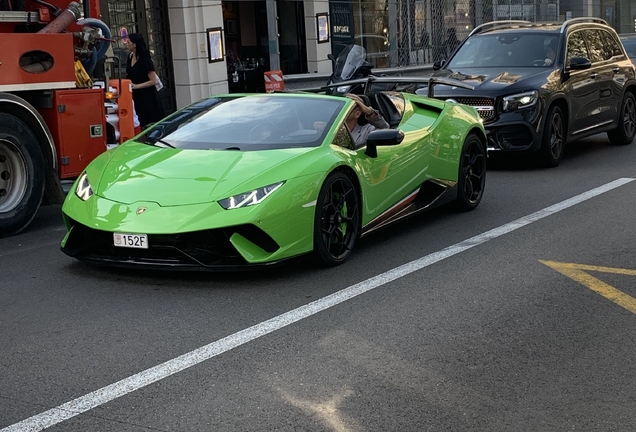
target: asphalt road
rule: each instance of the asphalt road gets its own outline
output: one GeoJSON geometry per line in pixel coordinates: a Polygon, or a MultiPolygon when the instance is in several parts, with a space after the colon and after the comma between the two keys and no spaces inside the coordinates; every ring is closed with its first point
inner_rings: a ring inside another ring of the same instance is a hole
{"type": "Polygon", "coordinates": [[[443,207],[360,240],[350,262],[333,269],[318,268],[306,260],[265,272],[230,274],[182,274],[93,268],[70,259],[58,250],[64,230],[57,206],[43,207],[27,233],[0,240],[0,430],[112,431],[635,431],[636,423],[636,267],[634,211],[636,192],[636,180],[636,146],[612,147],[602,135],[569,146],[560,167],[540,170],[523,159],[491,159],[485,198],[475,212],[457,213],[443,207]]]}

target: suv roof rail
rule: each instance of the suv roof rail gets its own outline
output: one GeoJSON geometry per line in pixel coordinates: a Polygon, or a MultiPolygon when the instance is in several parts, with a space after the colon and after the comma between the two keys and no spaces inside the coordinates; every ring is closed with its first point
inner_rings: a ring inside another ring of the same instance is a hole
{"type": "Polygon", "coordinates": [[[562,24],[560,32],[562,33],[567,27],[577,23],[582,23],[589,22],[601,24],[608,25],[607,21],[603,19],[591,17],[577,17],[579,18],[574,18],[567,20],[562,24]]]}
{"type": "Polygon", "coordinates": [[[531,21],[521,20],[502,20],[498,21],[494,21],[482,24],[476,27],[469,33],[468,38],[474,34],[479,33],[489,28],[496,27],[500,25],[521,24],[531,24],[531,21]]]}

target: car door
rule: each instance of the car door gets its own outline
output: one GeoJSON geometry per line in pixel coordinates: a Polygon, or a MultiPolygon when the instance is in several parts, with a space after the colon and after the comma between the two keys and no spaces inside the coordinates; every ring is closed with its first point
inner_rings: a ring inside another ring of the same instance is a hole
{"type": "Polygon", "coordinates": [[[590,56],[585,38],[582,30],[573,31],[568,36],[565,69],[568,75],[564,88],[570,102],[570,124],[569,135],[573,136],[595,126],[594,125],[599,119],[594,117],[598,112],[599,87],[598,76],[598,71],[591,67],[587,69],[579,70],[574,70],[569,67],[572,57],[581,57],[589,60],[590,56]]]}
{"type": "Polygon", "coordinates": [[[621,97],[614,84],[614,78],[616,65],[612,62],[613,54],[613,50],[605,45],[604,31],[600,29],[588,29],[584,31],[592,63],[592,69],[597,76],[596,80],[599,88],[599,94],[598,105],[594,114],[594,123],[589,126],[600,127],[612,123],[616,117],[616,108],[620,103],[621,97]]]}
{"type": "MultiPolygon", "coordinates": [[[[427,138],[428,130],[410,127],[402,129],[404,133],[404,139],[400,144],[392,146],[377,146],[377,157],[371,157],[366,154],[366,144],[353,149],[352,141],[344,124],[340,128],[333,144],[346,148],[350,159],[349,163],[357,172],[362,187],[364,208],[363,217],[363,225],[371,220],[391,209],[414,193],[426,179],[427,169],[430,157],[430,148],[427,144],[427,138]]],[[[408,112],[413,108],[406,108],[408,112]]]]}
{"type": "Polygon", "coordinates": [[[606,54],[611,60],[612,79],[610,85],[615,103],[612,108],[612,112],[614,115],[613,120],[617,120],[621,107],[626,84],[629,77],[633,76],[634,71],[633,64],[625,54],[621,46],[620,39],[609,31],[602,29],[600,32],[606,54]]]}

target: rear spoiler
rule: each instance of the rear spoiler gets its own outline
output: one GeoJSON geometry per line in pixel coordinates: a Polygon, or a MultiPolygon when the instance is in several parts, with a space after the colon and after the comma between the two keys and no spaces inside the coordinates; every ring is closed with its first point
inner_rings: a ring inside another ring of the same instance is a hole
{"type": "Polygon", "coordinates": [[[434,93],[433,91],[436,84],[439,84],[462,88],[470,90],[474,90],[474,86],[461,81],[450,78],[440,77],[413,77],[369,76],[365,78],[339,82],[321,87],[317,89],[307,90],[308,91],[317,93],[326,91],[327,89],[350,85],[363,85],[364,93],[368,93],[373,84],[427,84],[428,88],[427,97],[432,98],[434,93]]]}

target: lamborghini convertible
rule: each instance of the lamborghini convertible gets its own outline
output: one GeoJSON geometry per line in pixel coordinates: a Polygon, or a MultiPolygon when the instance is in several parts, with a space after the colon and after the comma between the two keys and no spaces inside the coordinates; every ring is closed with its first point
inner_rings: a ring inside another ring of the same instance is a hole
{"type": "Polygon", "coordinates": [[[357,239],[386,225],[442,203],[452,202],[461,210],[472,210],[479,204],[484,192],[486,171],[486,136],[477,111],[471,107],[406,93],[386,91],[363,95],[363,99],[386,119],[391,128],[372,131],[365,145],[355,146],[344,122],[355,104],[350,98],[306,93],[232,94],[210,97],[183,108],[131,140],[97,157],[75,182],[62,208],[67,231],[61,245],[62,252],[87,263],[134,267],[218,270],[272,265],[297,256],[312,253],[317,262],[338,266],[350,256],[357,239]]]}

